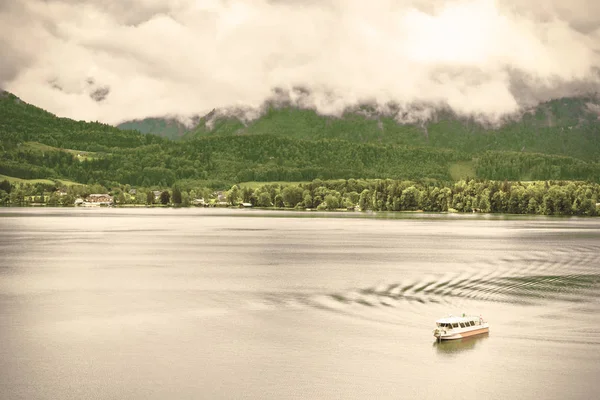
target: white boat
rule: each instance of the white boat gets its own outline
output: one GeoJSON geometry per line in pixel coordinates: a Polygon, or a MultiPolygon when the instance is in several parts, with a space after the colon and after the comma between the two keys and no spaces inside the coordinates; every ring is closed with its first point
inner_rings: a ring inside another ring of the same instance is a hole
{"type": "Polygon", "coordinates": [[[434,336],[439,340],[446,340],[459,339],[489,332],[489,324],[480,316],[468,316],[464,314],[461,316],[450,316],[436,320],[436,327],[433,332],[434,336]]]}

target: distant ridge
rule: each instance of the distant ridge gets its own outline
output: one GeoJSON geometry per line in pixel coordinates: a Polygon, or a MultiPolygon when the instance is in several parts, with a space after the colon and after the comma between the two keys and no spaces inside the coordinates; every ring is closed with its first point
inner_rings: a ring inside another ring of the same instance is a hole
{"type": "Polygon", "coordinates": [[[358,143],[391,144],[445,148],[471,152],[490,150],[539,152],[547,154],[564,155],[594,161],[600,158],[600,102],[596,96],[583,96],[579,97],[555,99],[523,110],[518,117],[506,118],[502,125],[496,126],[488,124],[474,117],[462,117],[447,109],[441,109],[430,113],[428,120],[412,123],[400,123],[391,115],[379,113],[368,105],[348,111],[341,117],[322,116],[313,110],[289,106],[272,105],[266,108],[258,118],[247,120],[244,110],[214,110],[203,117],[193,117],[191,125],[186,125],[174,118],[150,118],[122,123],[118,127],[122,129],[132,129],[144,133],[150,133],[172,139],[218,136],[270,134],[285,137],[306,140],[335,139],[358,143]]]}

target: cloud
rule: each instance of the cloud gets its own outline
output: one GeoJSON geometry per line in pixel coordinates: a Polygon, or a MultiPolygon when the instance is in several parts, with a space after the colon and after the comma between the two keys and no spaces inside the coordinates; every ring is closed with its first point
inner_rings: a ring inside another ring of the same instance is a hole
{"type": "Polygon", "coordinates": [[[430,117],[429,107],[448,107],[457,113],[495,121],[541,101],[597,90],[600,80],[600,3],[595,0],[428,0],[382,0],[366,3],[361,0],[25,0],[0,3],[0,53],[8,56],[0,58],[0,86],[60,116],[111,123],[150,116],[177,115],[184,117],[217,109],[242,111],[254,118],[265,101],[283,100],[333,116],[359,104],[374,104],[381,110],[393,110],[405,121],[430,117]]]}

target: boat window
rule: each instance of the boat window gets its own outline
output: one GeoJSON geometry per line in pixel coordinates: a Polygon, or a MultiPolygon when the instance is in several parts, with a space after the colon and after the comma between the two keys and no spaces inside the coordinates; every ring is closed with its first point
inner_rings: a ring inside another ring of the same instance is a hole
{"type": "Polygon", "coordinates": [[[460,325],[461,328],[465,328],[465,324],[461,322],[460,325]]]}
{"type": "Polygon", "coordinates": [[[458,328],[459,324],[458,326],[458,323],[453,323],[452,326],[454,328],[458,328]]]}
{"type": "Polygon", "coordinates": [[[475,325],[474,321],[470,321],[470,326],[474,326],[475,325]]]}

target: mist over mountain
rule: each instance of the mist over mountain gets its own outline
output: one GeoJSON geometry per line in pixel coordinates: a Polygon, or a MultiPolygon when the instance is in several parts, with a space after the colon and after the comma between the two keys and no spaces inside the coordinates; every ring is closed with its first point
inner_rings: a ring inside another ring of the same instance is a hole
{"type": "Polygon", "coordinates": [[[434,110],[447,109],[458,115],[496,125],[540,103],[557,98],[590,95],[598,91],[600,60],[600,3],[594,0],[574,0],[567,3],[557,0],[382,0],[366,4],[359,0],[154,0],[141,2],[132,0],[26,0],[0,3],[0,86],[58,115],[113,124],[169,114],[189,124],[189,117],[217,110],[245,111],[245,119],[256,119],[273,97],[289,97],[290,103],[335,117],[366,103],[385,112],[388,108],[404,110],[397,114],[408,122],[427,120],[434,110]]]}
{"type": "Polygon", "coordinates": [[[476,117],[457,114],[447,107],[435,109],[426,105],[408,110],[395,105],[389,105],[384,108],[375,103],[348,108],[340,117],[317,114],[317,110],[299,107],[297,102],[285,101],[285,97],[264,103],[260,108],[240,108],[216,109],[201,117],[194,118],[187,126],[172,118],[149,118],[118,125],[122,129],[134,129],[144,133],[151,133],[172,139],[191,139],[196,137],[269,134],[282,137],[306,140],[333,139],[350,141],[355,143],[398,144],[452,148],[462,151],[484,151],[488,149],[535,152],[569,155],[589,160],[595,160],[599,153],[595,150],[600,140],[600,98],[596,96],[580,96],[553,100],[525,108],[518,114],[514,114],[494,123],[476,117]]]}
{"type": "Polygon", "coordinates": [[[200,122],[200,118],[198,117],[191,118],[185,123],[176,118],[170,117],[161,117],[163,118],[155,117],[146,118],[139,120],[125,121],[116,126],[120,129],[127,130],[136,130],[142,133],[149,134],[154,134],[172,139],[176,139],[182,137],[193,128],[197,126],[200,122]]]}

